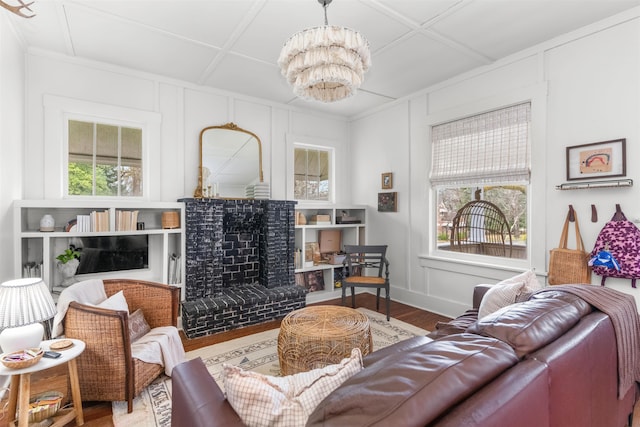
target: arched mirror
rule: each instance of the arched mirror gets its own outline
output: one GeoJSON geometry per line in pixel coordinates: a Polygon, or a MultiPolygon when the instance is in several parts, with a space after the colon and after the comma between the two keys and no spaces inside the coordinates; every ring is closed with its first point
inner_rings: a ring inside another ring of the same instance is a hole
{"type": "Polygon", "coordinates": [[[206,127],[200,133],[200,162],[198,186],[194,194],[195,198],[209,197],[232,198],[244,198],[246,185],[263,183],[261,142],[257,135],[232,123],[228,123],[223,125],[206,127]]]}

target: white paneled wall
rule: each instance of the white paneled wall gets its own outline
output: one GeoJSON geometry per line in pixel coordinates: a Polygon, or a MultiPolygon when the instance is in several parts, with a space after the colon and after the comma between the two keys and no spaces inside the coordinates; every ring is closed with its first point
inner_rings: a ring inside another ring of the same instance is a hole
{"type": "Polygon", "coordinates": [[[0,17],[0,282],[13,279],[13,265],[14,261],[13,246],[13,233],[12,200],[22,198],[23,170],[21,166],[23,160],[24,150],[21,143],[24,139],[24,79],[25,68],[23,52],[20,44],[12,31],[8,21],[9,17],[3,13],[0,17]]]}
{"type": "MultiPolygon", "coordinates": [[[[367,240],[388,243],[392,267],[392,296],[396,299],[450,316],[458,315],[471,304],[471,289],[475,283],[494,283],[526,268],[533,268],[544,282],[549,250],[556,246],[568,204],[572,204],[578,213],[586,246],[591,249],[598,232],[614,212],[615,203],[620,203],[628,218],[640,218],[640,172],[634,162],[640,152],[640,17],[603,27],[595,26],[519,54],[493,65],[440,84],[390,108],[361,117],[351,123],[350,149],[354,177],[353,202],[373,207],[368,219],[372,233],[367,240]],[[536,96],[538,108],[534,118],[529,239],[531,255],[525,266],[494,261],[494,265],[444,262],[431,256],[429,246],[432,236],[428,221],[435,211],[428,180],[428,169],[430,165],[427,125],[431,117],[445,115],[452,111],[472,111],[495,100],[511,98],[529,90],[536,96]],[[567,191],[557,191],[554,186],[565,181],[565,146],[627,137],[627,177],[637,182],[634,188],[567,191]],[[399,213],[378,213],[374,209],[380,172],[394,172],[394,191],[399,191],[399,213]],[[595,203],[599,214],[598,223],[590,223],[590,205],[595,203]]],[[[608,280],[607,285],[640,298],[640,290],[632,289],[629,280],[608,280]]],[[[598,283],[600,278],[594,275],[593,284],[598,283]]]]}
{"type": "Polygon", "coordinates": [[[46,176],[44,149],[42,99],[47,94],[145,111],[161,113],[161,135],[158,141],[153,141],[151,149],[161,164],[161,175],[151,183],[153,198],[169,201],[192,195],[197,183],[199,156],[199,132],[204,127],[232,122],[257,134],[262,141],[265,179],[271,183],[274,195],[284,195],[285,156],[283,150],[286,134],[293,129],[301,129],[302,134],[329,139],[339,146],[346,146],[348,124],[345,119],[314,114],[261,100],[253,99],[164,79],[157,76],[120,69],[110,65],[81,62],[41,52],[30,52],[27,56],[27,115],[28,131],[25,144],[32,156],[25,160],[25,167],[36,171],[29,176],[25,189],[25,198],[34,199],[56,197],[58,194],[48,194],[46,182],[59,181],[59,176],[46,176]]]}

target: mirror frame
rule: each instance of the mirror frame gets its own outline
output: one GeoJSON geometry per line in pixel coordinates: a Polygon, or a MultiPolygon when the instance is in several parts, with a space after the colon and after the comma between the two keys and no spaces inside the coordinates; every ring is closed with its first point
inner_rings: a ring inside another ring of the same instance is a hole
{"type": "MultiPolygon", "coordinates": [[[[202,163],[203,159],[202,157],[203,149],[203,138],[205,131],[213,129],[221,129],[246,133],[256,139],[258,146],[258,164],[259,182],[263,183],[262,152],[262,146],[260,138],[254,133],[238,126],[234,122],[230,122],[223,125],[213,126],[206,127],[200,131],[199,140],[199,158],[200,156],[198,179],[198,184],[193,197],[196,198],[204,198],[202,184],[203,186],[202,173],[203,167],[202,163]]],[[[217,197],[223,199],[226,197],[217,197]]]]}

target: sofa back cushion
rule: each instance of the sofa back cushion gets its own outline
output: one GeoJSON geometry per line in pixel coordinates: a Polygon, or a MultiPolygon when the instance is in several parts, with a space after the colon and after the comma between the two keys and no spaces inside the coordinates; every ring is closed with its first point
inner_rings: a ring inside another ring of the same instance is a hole
{"type": "Polygon", "coordinates": [[[518,359],[510,346],[496,339],[469,334],[458,334],[422,345],[404,353],[395,353],[374,363],[353,376],[321,402],[309,418],[307,426],[344,426],[353,425],[384,426],[393,425],[410,427],[427,425],[454,405],[462,401],[510,367],[517,363],[518,359]]]}
{"type": "Polygon", "coordinates": [[[496,338],[510,345],[520,357],[535,351],[556,339],[574,326],[582,317],[591,312],[591,306],[579,298],[566,293],[554,292],[547,292],[532,296],[530,300],[510,305],[503,308],[480,319],[466,330],[472,333],[496,338]]]}

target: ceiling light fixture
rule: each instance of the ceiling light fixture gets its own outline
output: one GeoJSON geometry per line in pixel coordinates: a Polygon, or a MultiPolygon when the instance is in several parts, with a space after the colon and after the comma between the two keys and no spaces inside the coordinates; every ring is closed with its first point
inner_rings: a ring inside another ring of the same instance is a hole
{"type": "Polygon", "coordinates": [[[354,95],[363,80],[363,75],[371,65],[369,46],[368,42],[360,33],[349,28],[337,26],[329,26],[327,19],[327,7],[333,0],[317,0],[323,6],[325,18],[325,25],[306,29],[291,36],[284,45],[278,61],[282,73],[293,87],[293,91],[298,97],[317,100],[323,102],[334,102],[354,95]]]}

